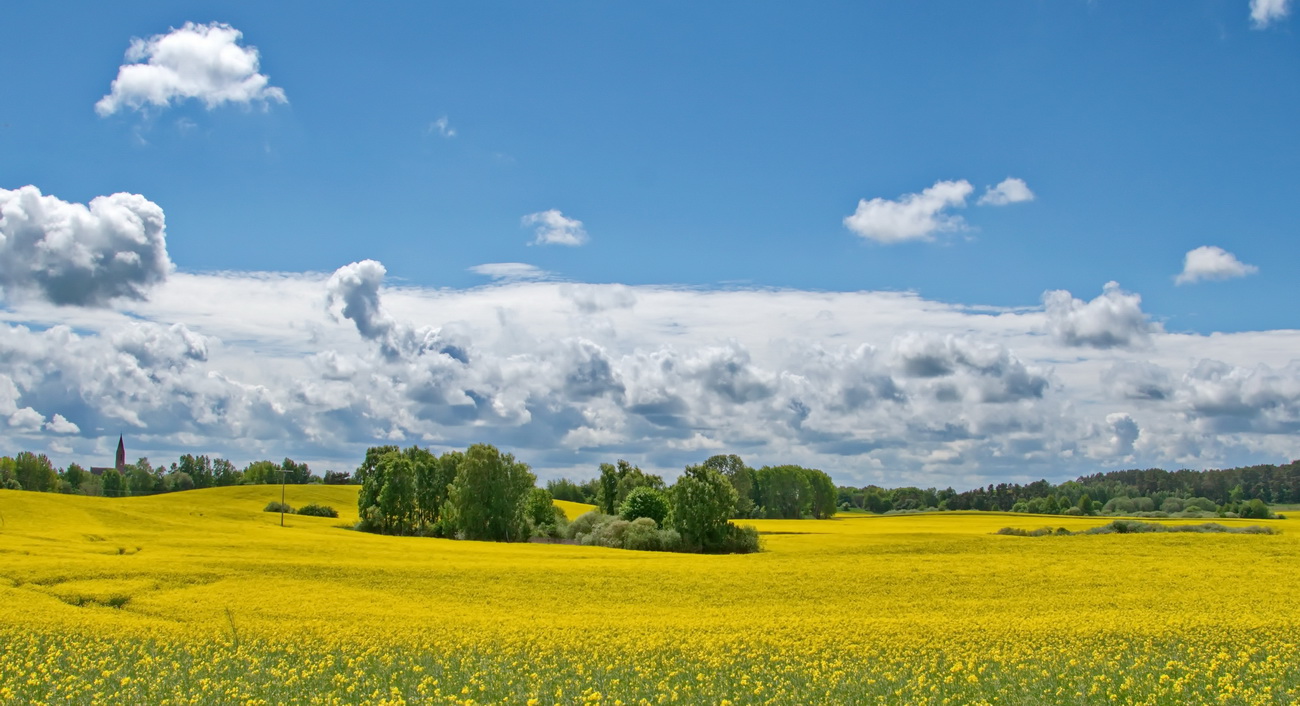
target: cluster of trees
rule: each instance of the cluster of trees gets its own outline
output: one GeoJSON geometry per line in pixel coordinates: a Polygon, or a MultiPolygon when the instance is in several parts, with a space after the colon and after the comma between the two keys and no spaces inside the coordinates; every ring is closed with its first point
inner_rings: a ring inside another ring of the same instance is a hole
{"type": "Polygon", "coordinates": [[[554,506],[549,491],[534,487],[536,479],[527,465],[487,444],[476,444],[463,452],[453,451],[437,456],[427,449],[415,445],[404,450],[394,445],[371,447],[353,477],[362,485],[358,496],[359,530],[390,534],[435,536],[490,541],[523,541],[532,536],[554,536],[565,522],[563,512],[554,506]]]}
{"type": "Polygon", "coordinates": [[[553,481],[546,489],[535,487],[536,478],[527,465],[489,445],[481,444],[437,456],[422,447],[379,446],[370,448],[354,476],[362,485],[358,498],[359,529],[388,534],[418,535],[494,541],[522,541],[536,536],[614,547],[671,551],[735,552],[758,550],[758,533],[729,522],[736,508],[738,495],[731,481],[715,468],[704,465],[687,467],[671,488],[657,475],[647,473],[625,461],[600,466],[600,476],[588,485],[590,496],[570,481],[553,481]],[[591,499],[598,508],[571,523],[554,503],[554,493],[579,503],[591,499]]]}
{"type": "Polygon", "coordinates": [[[285,458],[281,463],[265,460],[251,462],[242,471],[228,460],[200,455],[185,454],[169,465],[152,466],[148,458],[142,457],[122,470],[108,469],[98,476],[75,462],[62,469],[56,468],[47,456],[24,451],[12,457],[0,457],[0,488],[8,489],[115,497],[163,493],[210,487],[246,484],[278,484],[283,482],[296,485],[322,481],[313,475],[308,465],[285,458]]]}
{"type": "MultiPolygon", "coordinates": [[[[832,516],[837,508],[837,490],[831,478],[825,472],[793,465],[765,466],[756,470],[750,467],[737,455],[714,455],[697,467],[715,471],[727,481],[735,492],[735,500],[727,515],[731,519],[759,518],[794,519],[809,517],[820,519],[832,516]]],[[[665,492],[666,486],[659,476],[645,473],[622,459],[615,464],[601,464],[599,477],[580,483],[564,479],[549,481],[546,487],[556,499],[594,504],[606,515],[617,515],[621,505],[635,488],[646,487],[665,492]]]]}
{"type": "Polygon", "coordinates": [[[740,496],[730,479],[715,467],[705,464],[686,467],[671,487],[666,487],[661,479],[621,460],[616,464],[602,464],[596,491],[597,509],[578,518],[567,528],[566,537],[581,544],[643,550],[725,553],[746,553],[759,551],[760,543],[756,529],[729,522],[735,515],[740,496]]]}

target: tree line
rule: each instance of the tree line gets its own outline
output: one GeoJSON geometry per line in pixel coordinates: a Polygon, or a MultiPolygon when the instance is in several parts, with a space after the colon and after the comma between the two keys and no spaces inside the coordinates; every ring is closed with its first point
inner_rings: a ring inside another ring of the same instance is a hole
{"type": "Polygon", "coordinates": [[[147,457],[142,457],[119,472],[115,467],[96,475],[75,462],[64,468],[56,468],[46,455],[23,451],[12,456],[0,457],[0,488],[5,489],[115,497],[156,494],[211,487],[250,484],[287,484],[326,483],[351,483],[350,474],[327,471],[324,478],[313,475],[308,465],[286,458],[281,462],[267,460],[253,461],[241,470],[228,460],[201,455],[184,454],[169,465],[153,466],[147,457]]]}
{"type": "MultiPolygon", "coordinates": [[[[819,470],[792,465],[764,466],[757,469],[747,466],[738,455],[713,455],[697,467],[715,471],[728,482],[736,496],[727,512],[728,519],[773,519],[828,518],[836,512],[837,490],[830,476],[819,470]]],[[[660,476],[645,473],[625,460],[620,460],[613,464],[600,464],[598,477],[580,482],[563,479],[548,481],[547,488],[556,499],[596,505],[606,515],[618,514],[620,506],[637,487],[645,487],[662,491],[667,489],[660,476]]]]}
{"type": "Polygon", "coordinates": [[[1260,465],[1198,471],[1192,470],[1134,469],[1092,474],[1054,485],[1044,479],[1025,484],[998,483],[962,492],[946,489],[905,487],[890,489],[872,485],[859,488],[844,486],[838,487],[837,502],[840,509],[879,513],[927,510],[980,510],[1044,514],[1165,515],[1196,516],[1206,514],[1261,518],[1269,517],[1268,503],[1300,503],[1300,461],[1279,465],[1260,465]]]}

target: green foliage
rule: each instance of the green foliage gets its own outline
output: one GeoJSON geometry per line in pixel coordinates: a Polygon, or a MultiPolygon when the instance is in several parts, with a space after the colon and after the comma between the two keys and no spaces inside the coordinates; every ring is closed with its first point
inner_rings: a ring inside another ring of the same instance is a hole
{"type": "Polygon", "coordinates": [[[1269,519],[1273,517],[1273,513],[1269,509],[1260,499],[1256,498],[1244,503],[1243,503],[1238,511],[1239,516],[1243,518],[1264,519],[1269,519]]]}
{"type": "Polygon", "coordinates": [[[222,458],[212,460],[211,465],[214,485],[222,487],[228,486],[237,485],[243,482],[243,474],[229,460],[222,458]]]}
{"type": "Polygon", "coordinates": [[[524,513],[530,529],[530,536],[543,537],[561,537],[567,519],[562,510],[555,506],[550,491],[539,488],[531,488],[525,501],[524,513]]]}
{"type": "Polygon", "coordinates": [[[735,508],[736,492],[732,485],[716,470],[701,466],[690,466],[683,471],[672,490],[672,521],[687,546],[708,552],[721,550],[726,541],[729,523],[728,519],[735,508]]]}
{"type": "Polygon", "coordinates": [[[64,471],[61,477],[74,492],[79,490],[82,484],[91,474],[77,463],[70,463],[64,471]]]}
{"type": "Polygon", "coordinates": [[[264,512],[292,514],[296,511],[289,504],[278,501],[271,501],[264,508],[264,512]]]}
{"type": "Polygon", "coordinates": [[[250,463],[242,472],[243,482],[247,484],[279,484],[281,480],[279,472],[280,468],[271,460],[261,460],[250,463]]]}
{"type": "Polygon", "coordinates": [[[770,518],[799,519],[811,511],[813,493],[807,470],[801,467],[792,465],[774,466],[766,466],[757,470],[755,476],[758,489],[759,504],[765,509],[765,515],[770,518]]]}
{"type": "Polygon", "coordinates": [[[440,457],[436,457],[429,451],[413,445],[403,452],[412,462],[415,474],[416,510],[416,520],[420,526],[436,533],[441,533],[442,515],[448,496],[449,488],[457,473],[458,465],[463,457],[462,452],[454,451],[445,453],[440,457]]]}
{"type": "Polygon", "coordinates": [[[217,485],[212,462],[207,456],[196,456],[189,454],[183,454],[173,466],[175,473],[183,473],[189,476],[192,481],[192,488],[205,488],[217,485]]]}
{"type": "Polygon", "coordinates": [[[168,475],[168,490],[175,491],[183,491],[193,489],[195,486],[193,480],[187,473],[178,471],[168,475]]]}
{"type": "Polygon", "coordinates": [[[468,449],[459,464],[455,480],[450,486],[446,505],[448,525],[460,538],[491,541],[520,541],[528,537],[528,525],[525,515],[525,501],[536,479],[526,464],[519,462],[510,454],[503,454],[492,445],[476,444],[468,449]]]}
{"type": "Polygon", "coordinates": [[[393,534],[409,534],[416,528],[416,500],[414,467],[409,457],[397,452],[384,455],[380,460],[379,471],[385,479],[378,495],[379,524],[383,532],[393,534]]]}
{"type": "Polygon", "coordinates": [[[327,470],[324,475],[323,482],[328,485],[346,485],[354,482],[350,473],[345,471],[339,471],[327,470]]]}
{"type": "Polygon", "coordinates": [[[121,474],[115,469],[108,469],[102,473],[101,480],[102,492],[105,497],[120,497],[125,495],[124,479],[121,474]]]}
{"type": "Polygon", "coordinates": [[[809,502],[809,508],[812,515],[815,519],[828,519],[835,514],[837,493],[834,483],[827,473],[814,469],[806,469],[805,474],[808,480],[811,491],[809,502]]]}
{"type": "Polygon", "coordinates": [[[612,464],[602,463],[600,467],[599,486],[596,504],[604,514],[611,515],[616,513],[618,476],[616,467],[612,464]]]}
{"type": "Polygon", "coordinates": [[[606,514],[616,514],[622,503],[633,489],[640,487],[648,487],[664,491],[665,485],[661,477],[645,473],[639,468],[620,458],[615,464],[601,463],[599,478],[597,482],[595,504],[606,514]]]}
{"type": "Polygon", "coordinates": [[[663,524],[670,510],[668,498],[664,492],[649,486],[639,486],[630,491],[619,508],[619,515],[625,520],[631,521],[641,518],[649,518],[659,525],[663,524]]]}
{"type": "Polygon", "coordinates": [[[754,516],[756,508],[755,496],[757,491],[755,477],[755,471],[744,464],[743,460],[738,455],[731,454],[727,455],[715,455],[704,461],[702,465],[718,471],[731,483],[737,494],[736,504],[731,517],[746,518],[754,516]]]}
{"type": "Polygon", "coordinates": [[[1094,515],[1095,511],[1094,504],[1090,497],[1086,492],[1080,496],[1077,506],[1083,515],[1094,515]]]}
{"type": "Polygon", "coordinates": [[[651,518],[639,518],[631,522],[593,510],[575,519],[569,526],[567,536],[583,545],[646,551],[680,551],[683,547],[681,536],[676,530],[660,528],[651,518]]]}
{"type": "Polygon", "coordinates": [[[331,518],[338,518],[338,511],[329,506],[312,503],[304,506],[297,511],[297,515],[302,515],[331,518]]]}
{"type": "Polygon", "coordinates": [[[733,523],[728,523],[722,545],[717,549],[721,553],[755,553],[761,550],[760,537],[756,528],[752,526],[739,526],[733,523]]]}
{"type": "Polygon", "coordinates": [[[547,482],[546,488],[555,500],[560,500],[578,503],[584,503],[589,502],[578,485],[567,479],[562,478],[557,480],[551,480],[547,482]]]}
{"type": "Polygon", "coordinates": [[[17,453],[13,459],[13,476],[23,490],[43,492],[55,489],[58,481],[58,475],[48,457],[43,454],[38,455],[27,451],[17,453]]]}

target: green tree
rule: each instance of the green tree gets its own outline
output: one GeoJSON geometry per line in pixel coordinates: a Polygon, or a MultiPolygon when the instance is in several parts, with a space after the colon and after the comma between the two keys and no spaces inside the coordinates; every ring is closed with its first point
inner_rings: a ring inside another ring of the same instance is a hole
{"type": "Polygon", "coordinates": [[[240,484],[243,480],[242,474],[229,460],[222,458],[217,458],[212,461],[212,472],[214,485],[219,486],[228,486],[240,484]]]}
{"type": "Polygon", "coordinates": [[[383,478],[383,484],[378,495],[378,504],[381,527],[385,533],[406,534],[414,530],[416,517],[416,499],[414,470],[411,460],[403,454],[396,452],[391,452],[380,459],[379,471],[383,478]]]}
{"type": "Polygon", "coordinates": [[[455,480],[450,486],[446,507],[449,522],[459,536],[466,539],[496,541],[519,541],[527,538],[527,523],[524,511],[526,498],[536,479],[526,464],[519,462],[510,454],[503,454],[492,445],[477,444],[470,447],[459,464],[455,480]]]}
{"type": "Polygon", "coordinates": [[[13,475],[24,490],[44,492],[53,490],[57,487],[58,475],[49,458],[43,454],[38,455],[24,450],[15,455],[13,475]]]}
{"type": "Polygon", "coordinates": [[[649,518],[654,520],[656,526],[662,526],[669,513],[669,502],[665,493],[655,488],[647,486],[643,486],[632,489],[620,506],[619,513],[622,519],[630,521],[640,518],[649,518]]]}
{"type": "Polygon", "coordinates": [[[615,500],[617,505],[620,505],[635,488],[647,487],[662,491],[667,487],[659,475],[645,473],[638,467],[634,466],[623,460],[617,461],[619,476],[615,500]]]}
{"type": "Polygon", "coordinates": [[[6,456],[7,457],[0,457],[0,489],[9,490],[21,490],[23,485],[17,480],[16,469],[16,463],[14,459],[6,456]]]}
{"type": "Polygon", "coordinates": [[[755,471],[744,464],[743,460],[737,454],[715,455],[707,459],[702,465],[718,471],[730,482],[737,493],[736,506],[731,516],[742,518],[750,517],[754,514],[755,506],[755,471]]]}
{"type": "Polygon", "coordinates": [[[826,519],[832,517],[836,511],[836,500],[838,494],[834,483],[827,473],[815,469],[806,469],[806,475],[811,491],[809,503],[811,513],[815,519],[826,519]]]}
{"type": "Polygon", "coordinates": [[[735,508],[736,492],[732,484],[716,470],[701,466],[689,466],[683,472],[672,489],[672,523],[688,546],[697,547],[704,551],[716,551],[722,547],[727,538],[729,524],[728,519],[735,508]]]}
{"type": "Polygon", "coordinates": [[[63,479],[74,492],[80,490],[82,484],[90,474],[82,467],[76,463],[70,463],[62,474],[63,479]]]}
{"type": "Polygon", "coordinates": [[[525,516],[534,536],[555,537],[563,523],[564,514],[559,508],[555,506],[553,497],[549,491],[541,488],[531,488],[527,495],[525,503],[525,516]]]}
{"type": "Polygon", "coordinates": [[[104,497],[120,497],[124,495],[124,483],[122,475],[115,469],[111,468],[103,472],[101,478],[102,490],[104,497]]]}
{"type": "Polygon", "coordinates": [[[781,466],[760,468],[756,473],[761,503],[768,517],[790,519],[798,519],[811,510],[812,491],[806,470],[798,466],[785,465],[781,466]]]}
{"type": "Polygon", "coordinates": [[[154,490],[155,478],[148,465],[147,459],[141,459],[145,465],[129,465],[125,477],[126,487],[130,495],[137,495],[148,494],[154,490]]]}
{"type": "Polygon", "coordinates": [[[450,486],[456,475],[458,465],[463,456],[461,452],[456,451],[445,453],[440,457],[435,456],[429,451],[413,445],[404,452],[411,461],[415,472],[417,523],[425,527],[436,529],[440,527],[442,511],[447,499],[450,486]]]}
{"type": "Polygon", "coordinates": [[[599,485],[596,504],[603,513],[609,515],[616,514],[618,484],[619,480],[618,469],[614,464],[602,463],[600,467],[599,485]]]}
{"type": "Polygon", "coordinates": [[[290,484],[308,484],[311,480],[311,472],[307,463],[296,463],[291,459],[286,457],[283,461],[280,467],[285,473],[285,478],[284,482],[290,484]]]}
{"type": "Polygon", "coordinates": [[[1093,515],[1097,513],[1093,502],[1087,492],[1080,495],[1077,506],[1084,515],[1093,515]]]}
{"type": "Polygon", "coordinates": [[[399,447],[392,445],[369,447],[366,452],[362,463],[356,470],[353,476],[355,482],[361,485],[358,497],[358,507],[359,515],[364,519],[369,508],[378,506],[378,497],[384,481],[379,468],[380,461],[386,454],[400,451],[399,447]]]}

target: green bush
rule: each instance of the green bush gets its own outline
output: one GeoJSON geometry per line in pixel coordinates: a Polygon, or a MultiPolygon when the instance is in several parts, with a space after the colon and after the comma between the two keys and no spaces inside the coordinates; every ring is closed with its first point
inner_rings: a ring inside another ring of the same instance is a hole
{"type": "Polygon", "coordinates": [[[718,551],[722,553],[734,553],[739,554],[761,552],[761,541],[756,528],[750,525],[740,526],[733,523],[728,523],[723,541],[718,551]]]}
{"type": "Polygon", "coordinates": [[[630,491],[619,509],[620,516],[625,520],[631,521],[641,518],[652,519],[656,526],[663,524],[669,512],[669,503],[666,494],[650,486],[640,486],[634,488],[630,491]]]}
{"type": "Polygon", "coordinates": [[[644,551],[682,551],[682,540],[680,534],[673,529],[662,529],[650,518],[639,518],[630,522],[613,515],[607,515],[594,510],[575,519],[568,527],[568,537],[584,545],[644,551]]]}
{"type": "Polygon", "coordinates": [[[311,516],[333,518],[338,518],[338,511],[331,507],[312,503],[300,508],[296,514],[311,516]]]}
{"type": "Polygon", "coordinates": [[[293,508],[286,503],[282,503],[278,501],[272,501],[265,506],[264,511],[269,512],[278,513],[282,512],[291,514],[295,512],[294,508],[293,508]]]}

